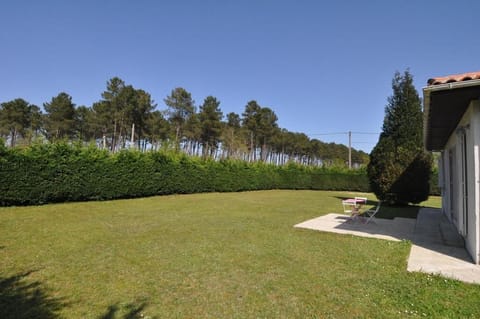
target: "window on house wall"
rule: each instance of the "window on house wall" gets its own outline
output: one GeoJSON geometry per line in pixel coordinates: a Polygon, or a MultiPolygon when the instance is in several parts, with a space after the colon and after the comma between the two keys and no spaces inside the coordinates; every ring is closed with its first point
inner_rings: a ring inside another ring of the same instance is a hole
{"type": "Polygon", "coordinates": [[[463,132],[462,141],[462,162],[463,168],[462,173],[464,194],[463,199],[464,206],[463,211],[463,218],[464,232],[466,236],[468,233],[468,207],[469,205],[468,200],[469,196],[468,181],[468,177],[467,142],[467,137],[466,132],[463,132]]]}

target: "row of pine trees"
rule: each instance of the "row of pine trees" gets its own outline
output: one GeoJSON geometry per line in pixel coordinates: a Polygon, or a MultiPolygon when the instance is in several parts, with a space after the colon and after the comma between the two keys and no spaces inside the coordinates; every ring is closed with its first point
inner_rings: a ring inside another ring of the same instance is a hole
{"type": "MultiPolygon", "coordinates": [[[[94,143],[113,152],[126,148],[149,149],[174,149],[185,152],[190,155],[216,159],[225,158],[234,158],[249,161],[260,161],[282,165],[288,162],[294,162],[309,165],[344,165],[348,159],[348,150],[347,146],[330,143],[324,143],[316,139],[311,139],[304,133],[291,132],[278,126],[278,117],[272,109],[260,106],[256,101],[248,101],[242,114],[231,112],[224,115],[220,107],[220,102],[215,96],[209,96],[204,99],[203,103],[197,106],[190,93],[183,88],[175,88],[164,100],[166,109],[160,111],[148,92],[126,84],[122,79],[115,77],[108,81],[100,100],[89,106],[75,106],[70,95],[63,91],[43,105],[44,112],[38,107],[20,98],[0,104],[0,136],[7,141],[10,146],[27,145],[38,139],[80,141],[87,143],[94,143]]],[[[368,155],[360,151],[352,150],[352,162],[359,165],[368,163],[368,155]]]]}

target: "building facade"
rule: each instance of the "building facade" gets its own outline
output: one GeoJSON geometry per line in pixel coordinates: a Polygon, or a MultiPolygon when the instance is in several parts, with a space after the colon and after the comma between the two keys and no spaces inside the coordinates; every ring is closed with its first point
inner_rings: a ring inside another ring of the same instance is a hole
{"type": "Polygon", "coordinates": [[[480,263],[480,122],[480,72],[467,73],[432,79],[428,80],[428,86],[423,89],[424,101],[424,137],[427,150],[440,152],[439,165],[439,182],[442,193],[442,211],[456,227],[465,240],[465,247],[476,264],[480,263]]]}

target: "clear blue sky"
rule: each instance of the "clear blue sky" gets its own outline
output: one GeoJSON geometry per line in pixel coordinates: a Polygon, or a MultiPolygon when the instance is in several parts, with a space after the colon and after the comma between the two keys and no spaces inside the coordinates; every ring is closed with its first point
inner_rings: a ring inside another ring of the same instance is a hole
{"type": "MultiPolygon", "coordinates": [[[[348,143],[347,135],[314,135],[341,132],[380,132],[394,72],[409,68],[419,93],[430,77],[480,70],[480,36],[478,24],[480,1],[401,0],[395,1],[298,1],[262,0],[240,1],[227,0],[179,1],[101,1],[29,1],[17,0],[0,3],[0,103],[19,97],[40,106],[62,91],[71,95],[75,104],[90,106],[99,99],[108,79],[118,75],[128,84],[148,91],[161,109],[166,109],[163,100],[175,87],[183,87],[191,93],[198,106],[208,94],[218,97],[224,114],[232,111],[241,114],[247,102],[255,98],[261,106],[273,108],[279,118],[279,125],[291,131],[304,133],[327,142],[348,143]]],[[[353,133],[353,147],[369,152],[378,139],[378,135],[362,135],[353,133]]]]}

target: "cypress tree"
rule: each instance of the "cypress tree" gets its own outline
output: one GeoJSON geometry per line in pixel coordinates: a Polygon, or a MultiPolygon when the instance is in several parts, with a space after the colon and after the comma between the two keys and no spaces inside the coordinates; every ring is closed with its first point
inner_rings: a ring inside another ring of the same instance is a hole
{"type": "Polygon", "coordinates": [[[385,116],[381,135],[377,144],[370,154],[370,162],[367,169],[371,189],[379,199],[391,204],[397,204],[418,203],[427,199],[429,194],[429,181],[432,161],[431,155],[424,150],[423,139],[423,116],[420,97],[413,84],[413,76],[406,70],[403,75],[397,71],[392,81],[393,95],[388,98],[388,103],[385,109],[385,116]]]}

